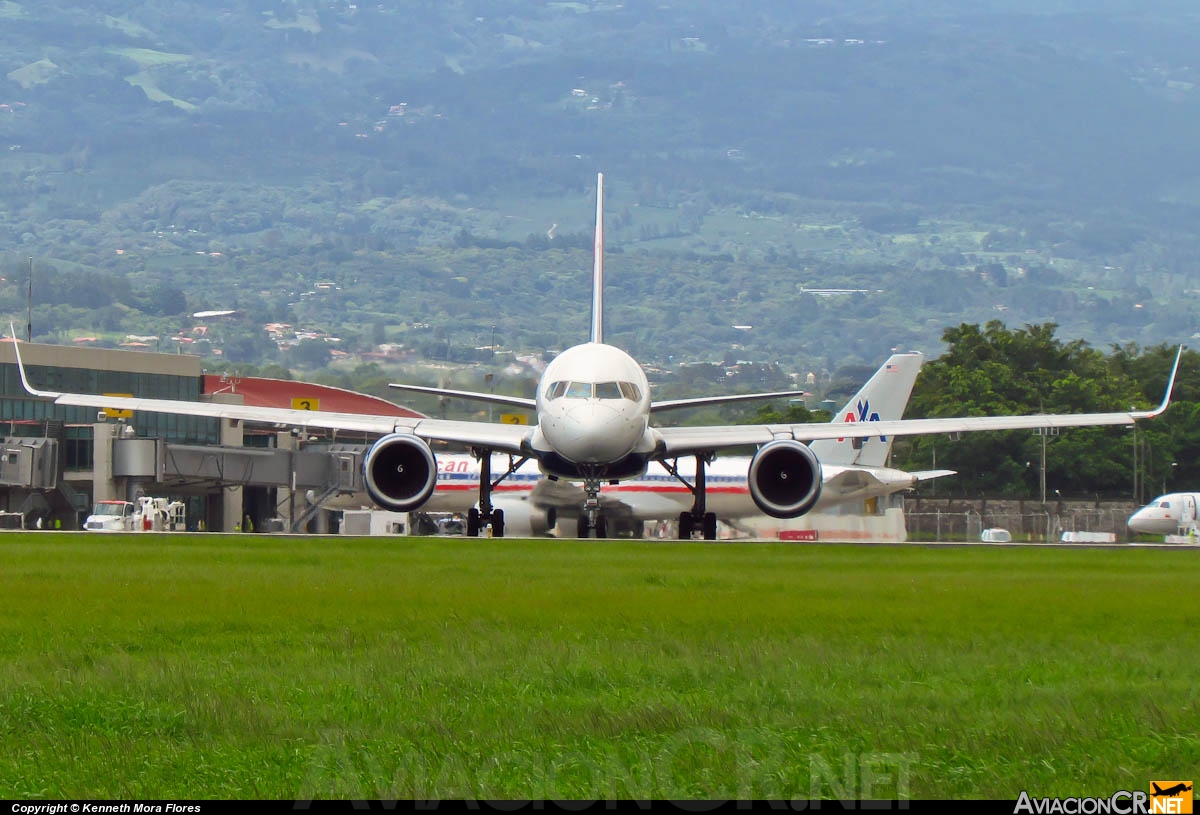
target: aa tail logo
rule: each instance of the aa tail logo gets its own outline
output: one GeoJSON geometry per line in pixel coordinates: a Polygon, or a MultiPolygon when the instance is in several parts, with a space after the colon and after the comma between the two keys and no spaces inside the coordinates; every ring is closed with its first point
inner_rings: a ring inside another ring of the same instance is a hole
{"type": "MultiPolygon", "coordinates": [[[[859,400],[856,407],[857,412],[853,411],[846,413],[844,417],[844,423],[871,422],[878,422],[881,418],[878,412],[871,412],[869,400],[859,400]]],[[[886,436],[880,436],[880,441],[886,442],[886,436]]],[[[846,438],[838,438],[838,442],[843,442],[846,438]]]]}
{"type": "Polygon", "coordinates": [[[1193,811],[1193,783],[1189,781],[1151,781],[1150,803],[1149,812],[1153,815],[1160,812],[1164,815],[1190,815],[1193,811]]]}

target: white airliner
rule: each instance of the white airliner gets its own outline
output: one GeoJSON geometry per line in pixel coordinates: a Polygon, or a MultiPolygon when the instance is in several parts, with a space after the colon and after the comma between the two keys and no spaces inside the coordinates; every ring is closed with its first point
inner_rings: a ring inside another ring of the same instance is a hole
{"type": "MultiPolygon", "coordinates": [[[[950,470],[906,472],[886,466],[893,438],[872,437],[868,439],[822,439],[809,445],[820,461],[823,481],[819,500],[810,511],[821,511],[838,504],[865,500],[912,488],[920,481],[955,474],[950,470]]],[[[695,478],[694,462],[685,459],[674,474],[661,462],[651,460],[644,475],[600,488],[601,511],[598,524],[609,533],[619,528],[640,529],[642,522],[672,519],[688,515],[694,498],[689,485],[695,478]]],[[[524,536],[549,534],[557,524],[574,520],[583,535],[585,492],[573,483],[544,478],[535,462],[529,461],[497,486],[492,497],[493,510],[502,511],[507,533],[524,536]]],[[[893,354],[833,418],[833,422],[856,422],[900,419],[924,359],[920,353],[893,354]]],[[[709,511],[727,522],[763,515],[751,496],[747,476],[752,457],[739,455],[720,458],[706,465],[706,497],[709,511]]],[[[424,508],[430,511],[470,513],[480,481],[481,463],[467,454],[438,454],[438,480],[436,489],[424,508]]],[[[503,467],[503,462],[494,458],[492,468],[503,467]]]]}
{"type": "Polygon", "coordinates": [[[1184,534],[1198,525],[1198,506],[1200,506],[1200,493],[1173,493],[1159,496],[1133,514],[1128,521],[1129,528],[1136,533],[1163,535],[1184,534]]]}
{"type": "Polygon", "coordinates": [[[363,474],[368,493],[381,508],[402,512],[420,509],[435,491],[438,467],[429,441],[466,444],[482,464],[478,505],[468,522],[471,534],[488,524],[496,537],[504,533],[504,513],[493,506],[491,491],[528,460],[534,460],[546,477],[581,483],[585,496],[583,533],[604,536],[600,501],[601,485],[640,477],[654,461],[679,474],[678,461],[692,457],[695,462],[692,508],[680,518],[682,538],[698,527],[706,539],[715,539],[717,518],[707,505],[706,469],[720,451],[756,446],[746,475],[751,498],[763,513],[780,518],[798,517],[818,503],[824,481],[819,457],[806,442],[831,439],[1017,429],[1128,424],[1160,414],[1168,404],[1182,350],[1178,353],[1163,402],[1154,410],[1105,413],[881,420],[867,423],[822,423],[681,427],[654,427],[650,419],[665,410],[738,401],[793,396],[793,392],[652,401],[645,371],[628,353],[603,341],[603,176],[598,175],[590,341],[564,350],[547,365],[533,400],[405,385],[395,387],[536,410],[537,422],[533,427],[500,423],[362,415],[38,390],[30,385],[16,345],[20,374],[26,391],[59,404],[204,416],[293,427],[343,428],[383,434],[364,457],[363,474]],[[493,480],[491,453],[507,454],[509,466],[493,480]]]}

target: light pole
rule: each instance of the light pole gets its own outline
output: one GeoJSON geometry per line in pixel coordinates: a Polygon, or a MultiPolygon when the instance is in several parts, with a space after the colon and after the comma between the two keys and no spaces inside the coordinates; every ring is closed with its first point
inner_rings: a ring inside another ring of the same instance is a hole
{"type": "MultiPolygon", "coordinates": [[[[491,359],[494,365],[495,351],[495,341],[496,327],[494,323],[491,326],[491,342],[489,347],[491,359]]],[[[495,382],[494,371],[488,373],[485,378],[489,384],[491,393],[494,394],[495,382]]],[[[489,403],[488,421],[491,422],[493,417],[493,404],[489,403]]]]}
{"type": "Polygon", "coordinates": [[[1139,498],[1140,488],[1139,458],[1138,454],[1139,448],[1138,429],[1137,425],[1132,425],[1133,459],[1133,491],[1132,498],[1135,503],[1140,504],[1139,498]]]}
{"type": "Polygon", "coordinates": [[[1041,433],[1041,463],[1040,480],[1041,502],[1044,506],[1046,502],[1046,463],[1047,441],[1044,428],[1041,433]]]}
{"type": "Polygon", "coordinates": [[[1052,435],[1058,435],[1058,428],[1038,428],[1035,432],[1041,436],[1040,488],[1041,502],[1044,506],[1046,502],[1046,478],[1047,456],[1047,436],[1052,435]]]}
{"type": "Polygon", "coordinates": [[[32,311],[33,267],[33,257],[29,257],[28,280],[27,315],[27,342],[32,342],[32,311]]]}

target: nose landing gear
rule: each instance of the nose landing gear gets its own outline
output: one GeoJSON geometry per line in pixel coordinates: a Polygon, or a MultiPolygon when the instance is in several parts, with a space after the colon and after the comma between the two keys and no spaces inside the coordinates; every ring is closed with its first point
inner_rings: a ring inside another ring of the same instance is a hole
{"type": "Polygon", "coordinates": [[[596,477],[588,477],[584,483],[585,499],[584,506],[577,523],[577,537],[582,538],[594,537],[599,539],[608,537],[608,527],[607,520],[600,512],[599,494],[602,482],[596,477]]]}

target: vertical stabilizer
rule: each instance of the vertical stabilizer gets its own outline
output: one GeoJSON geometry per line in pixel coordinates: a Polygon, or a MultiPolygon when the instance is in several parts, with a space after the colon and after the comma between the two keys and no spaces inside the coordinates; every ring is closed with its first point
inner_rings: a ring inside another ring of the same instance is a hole
{"type": "MultiPolygon", "coordinates": [[[[919,353],[892,354],[884,364],[833,418],[834,423],[843,422],[886,421],[900,419],[907,405],[915,380],[923,362],[923,355],[919,353]]],[[[812,442],[811,447],[823,464],[842,465],[885,466],[894,438],[873,436],[865,439],[819,440],[812,442]]]]}
{"type": "Polygon", "coordinates": [[[604,247],[603,224],[603,173],[597,173],[597,198],[594,249],[592,312],[590,341],[594,343],[603,343],[603,255],[604,247]]]}

